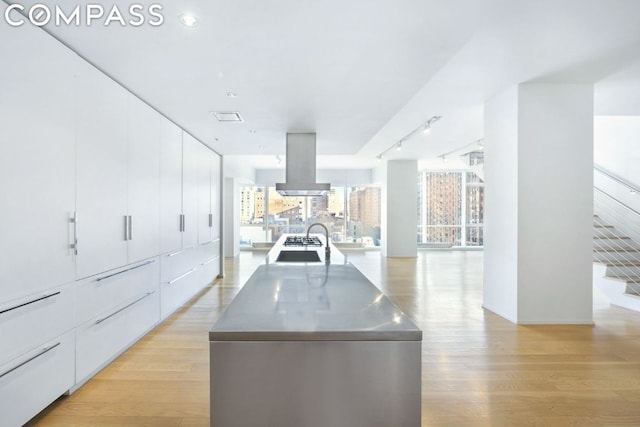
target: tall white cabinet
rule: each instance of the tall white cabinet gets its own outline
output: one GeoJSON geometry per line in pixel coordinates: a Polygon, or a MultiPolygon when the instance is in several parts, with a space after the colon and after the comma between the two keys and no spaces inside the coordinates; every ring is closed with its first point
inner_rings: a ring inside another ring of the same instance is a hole
{"type": "Polygon", "coordinates": [[[13,59],[0,66],[0,260],[0,425],[21,426],[59,396],[76,389],[220,274],[220,234],[214,231],[222,208],[217,195],[221,157],[40,29],[26,25],[18,28],[0,26],[0,56],[13,59]]]}
{"type": "Polygon", "coordinates": [[[41,40],[35,37],[31,28],[10,28],[4,25],[0,27],[0,57],[13,58],[18,51],[35,52],[32,61],[4,61],[0,67],[0,241],[0,304],[74,280],[74,258],[69,246],[71,242],[70,220],[75,209],[74,187],[75,183],[75,146],[74,135],[75,109],[72,97],[74,90],[74,75],[68,72],[68,64],[76,64],[76,57],[52,39],[41,40]],[[31,84],[18,84],[27,75],[31,84]]]}
{"type": "Polygon", "coordinates": [[[76,125],[77,155],[76,209],[77,213],[77,278],[83,278],[127,264],[127,242],[125,238],[125,221],[127,213],[127,114],[128,92],[123,88],[115,85],[113,81],[87,63],[81,63],[77,72],[77,121],[76,125]]]}
{"type": "Polygon", "coordinates": [[[74,383],[74,288],[75,268],[70,220],[75,209],[75,106],[73,100],[75,81],[72,70],[80,60],[52,38],[40,36],[41,31],[26,27],[16,28],[0,25],[0,57],[12,59],[4,61],[0,67],[0,237],[0,373],[0,425],[18,427],[71,387],[74,383]],[[23,60],[14,60],[21,51],[33,53],[23,60]]]}

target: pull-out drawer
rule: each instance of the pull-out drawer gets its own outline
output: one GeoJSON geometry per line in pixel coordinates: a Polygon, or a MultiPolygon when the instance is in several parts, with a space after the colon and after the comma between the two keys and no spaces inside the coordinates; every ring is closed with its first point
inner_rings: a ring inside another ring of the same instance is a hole
{"type": "Polygon", "coordinates": [[[199,269],[194,265],[172,278],[161,283],[161,315],[162,319],[166,318],[198,292],[200,288],[198,279],[199,277],[199,269]]]}
{"type": "Polygon", "coordinates": [[[217,278],[220,273],[220,256],[216,256],[204,260],[199,267],[199,283],[201,287],[207,286],[211,283],[217,278]]]}
{"type": "Polygon", "coordinates": [[[5,363],[32,349],[40,344],[71,330],[75,325],[73,316],[74,310],[74,295],[75,285],[71,284],[56,288],[24,298],[0,305],[0,365],[5,363]]]}
{"type": "Polygon", "coordinates": [[[130,301],[140,294],[158,290],[159,276],[159,264],[155,258],[88,278],[78,282],[77,293],[77,324],[82,324],[93,318],[96,314],[111,311],[115,308],[121,306],[123,302],[130,301]]]}
{"type": "Polygon", "coordinates": [[[218,239],[199,246],[199,283],[201,287],[207,286],[208,285],[217,278],[220,273],[220,240],[218,239]]]}
{"type": "Polygon", "coordinates": [[[0,366],[0,418],[2,426],[18,426],[22,425],[71,388],[74,383],[74,332],[70,331],[65,334],[49,341],[7,363],[0,366]]]}
{"type": "Polygon", "coordinates": [[[93,318],[77,329],[76,340],[76,376],[78,384],[83,382],[86,378],[102,368],[114,358],[128,348],[153,327],[159,321],[159,297],[157,291],[148,291],[133,298],[107,312],[93,318]]]}
{"type": "Polygon", "coordinates": [[[160,278],[161,282],[167,282],[172,280],[181,274],[198,265],[199,259],[199,253],[197,248],[192,247],[165,254],[160,257],[160,278]]]}

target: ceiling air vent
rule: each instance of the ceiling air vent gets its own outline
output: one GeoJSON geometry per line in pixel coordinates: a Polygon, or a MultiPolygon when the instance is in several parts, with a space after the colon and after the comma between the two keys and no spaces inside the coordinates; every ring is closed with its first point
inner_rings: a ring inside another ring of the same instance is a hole
{"type": "Polygon", "coordinates": [[[238,112],[212,112],[212,113],[219,122],[243,122],[242,118],[238,112]]]}

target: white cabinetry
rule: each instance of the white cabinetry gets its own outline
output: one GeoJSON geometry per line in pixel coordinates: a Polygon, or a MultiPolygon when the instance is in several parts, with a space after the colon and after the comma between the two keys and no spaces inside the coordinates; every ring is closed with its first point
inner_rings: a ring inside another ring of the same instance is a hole
{"type": "Polygon", "coordinates": [[[198,173],[198,159],[200,143],[190,135],[183,131],[183,199],[184,231],[182,241],[183,248],[195,247],[198,243],[198,173]]]}
{"type": "Polygon", "coordinates": [[[16,28],[0,26],[0,56],[13,59],[0,66],[0,143],[4,152],[0,159],[0,193],[2,197],[0,237],[0,424],[13,426],[25,423],[62,394],[79,386],[157,324],[198,292],[215,275],[213,258],[219,257],[219,173],[220,157],[43,31],[28,25],[16,28]]]}
{"type": "Polygon", "coordinates": [[[70,331],[46,342],[34,349],[7,363],[0,365],[0,418],[3,426],[21,426],[44,408],[72,387],[74,383],[74,332],[70,331]]]}
{"type": "Polygon", "coordinates": [[[183,194],[182,189],[183,163],[182,130],[164,118],[161,125],[161,150],[160,199],[160,253],[166,253],[182,249],[182,216],[183,194]]]}
{"type": "Polygon", "coordinates": [[[160,248],[160,238],[159,234],[160,220],[160,156],[161,116],[147,105],[134,96],[129,94],[128,125],[128,155],[127,159],[128,173],[127,202],[129,219],[128,263],[132,263],[149,257],[158,255],[160,248]]]}
{"type": "Polygon", "coordinates": [[[78,73],[77,176],[78,253],[77,258],[77,278],[83,278],[158,254],[159,242],[160,116],[154,111],[114,82],[87,64],[83,64],[78,73]]]}
{"type": "Polygon", "coordinates": [[[77,316],[79,324],[76,337],[76,379],[79,384],[105,365],[127,348],[157,323],[159,319],[159,297],[158,292],[159,266],[156,258],[86,279],[78,283],[78,309],[77,316]]]}
{"type": "Polygon", "coordinates": [[[0,143],[2,150],[0,157],[0,193],[1,197],[0,230],[0,304],[74,280],[74,258],[70,248],[71,238],[69,219],[74,212],[75,157],[74,106],[73,102],[74,76],[68,71],[79,59],[51,38],[43,39],[35,28],[25,27],[14,28],[0,24],[0,57],[6,58],[0,67],[0,143]],[[14,60],[16,53],[32,52],[31,60],[14,60]]]}
{"type": "Polygon", "coordinates": [[[198,180],[199,202],[198,206],[199,230],[198,234],[200,271],[199,280],[202,287],[212,282],[220,272],[220,230],[221,222],[220,218],[221,208],[221,184],[220,180],[221,170],[221,157],[203,145],[200,148],[198,180]]]}
{"type": "Polygon", "coordinates": [[[84,63],[77,73],[77,185],[78,238],[77,277],[82,278],[127,264],[127,242],[125,238],[125,224],[127,213],[127,103],[128,93],[103,74],[88,64],[84,63]]]}

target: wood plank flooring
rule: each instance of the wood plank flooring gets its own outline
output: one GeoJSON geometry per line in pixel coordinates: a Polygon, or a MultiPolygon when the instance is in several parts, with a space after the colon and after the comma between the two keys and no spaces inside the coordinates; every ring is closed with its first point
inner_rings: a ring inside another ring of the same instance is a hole
{"type": "MultiPolygon", "coordinates": [[[[485,426],[640,426],[640,313],[613,307],[596,298],[594,315],[596,326],[517,326],[482,308],[482,251],[424,251],[415,259],[384,259],[377,253],[351,253],[347,256],[372,282],[378,286],[423,329],[422,426],[480,427],[485,426]]],[[[227,261],[225,278],[214,283],[71,396],[61,398],[31,422],[29,426],[115,426],[204,427],[209,425],[208,330],[265,255],[243,252],[237,259],[227,261]]]]}

